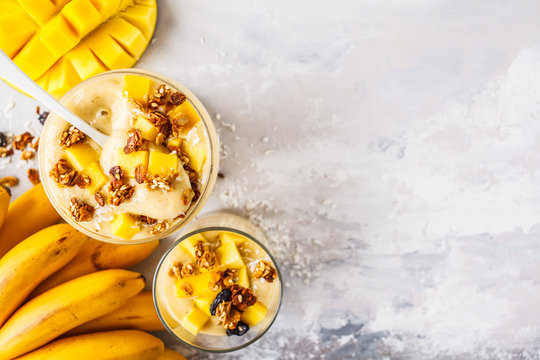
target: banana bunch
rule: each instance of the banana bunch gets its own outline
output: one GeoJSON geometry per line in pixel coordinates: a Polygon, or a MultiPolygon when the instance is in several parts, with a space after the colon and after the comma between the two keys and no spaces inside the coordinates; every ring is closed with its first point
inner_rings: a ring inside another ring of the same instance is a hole
{"type": "Polygon", "coordinates": [[[145,332],[164,330],[155,310],[151,292],[144,291],[145,279],[141,274],[127,269],[144,260],[155,250],[159,242],[136,245],[124,245],[108,244],[91,239],[67,224],[55,224],[60,218],[50,204],[41,185],[37,185],[10,204],[10,190],[0,186],[0,360],[23,359],[86,360],[186,360],[183,356],[170,349],[165,349],[162,340],[145,332]]]}

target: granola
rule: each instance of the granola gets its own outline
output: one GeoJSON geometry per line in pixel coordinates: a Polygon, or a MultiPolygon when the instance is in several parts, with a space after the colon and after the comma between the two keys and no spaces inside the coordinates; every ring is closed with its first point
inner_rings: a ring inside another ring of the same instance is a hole
{"type": "Polygon", "coordinates": [[[195,246],[195,253],[196,263],[199,268],[207,270],[213,268],[217,261],[217,257],[215,251],[201,241],[199,241],[195,246]]]}
{"type": "Polygon", "coordinates": [[[0,185],[4,186],[11,187],[18,185],[19,181],[17,177],[12,176],[8,176],[6,177],[0,178],[0,185]]]}
{"type": "Polygon", "coordinates": [[[110,199],[110,203],[115,206],[118,206],[123,202],[129,199],[133,196],[135,189],[134,187],[128,184],[124,184],[126,185],[123,185],[118,188],[114,188],[113,187],[110,199]]]}
{"type": "Polygon", "coordinates": [[[38,170],[33,168],[29,168],[27,171],[27,176],[30,182],[34,185],[36,185],[40,183],[40,180],[38,170]]]}
{"type": "Polygon", "coordinates": [[[176,262],[172,267],[169,272],[169,275],[173,277],[182,278],[190,276],[196,273],[197,269],[195,266],[195,264],[191,263],[183,264],[179,262],[176,262]]]}
{"type": "Polygon", "coordinates": [[[4,158],[13,155],[14,152],[12,148],[10,146],[8,147],[0,147],[0,158],[4,158]]]}
{"type": "Polygon", "coordinates": [[[216,311],[216,315],[218,318],[218,325],[223,325],[227,329],[235,329],[239,322],[241,318],[242,312],[233,306],[232,302],[228,301],[227,302],[223,302],[218,305],[216,311]]]}
{"type": "Polygon", "coordinates": [[[60,146],[64,149],[71,147],[74,144],[81,143],[85,141],[86,140],[86,136],[84,133],[74,126],[71,126],[61,134],[59,141],[60,146]]]}
{"type": "Polygon", "coordinates": [[[60,159],[50,172],[50,175],[56,183],[62,186],[71,187],[77,184],[79,179],[79,175],[77,171],[71,168],[71,167],[65,159],[60,159]]]}
{"type": "Polygon", "coordinates": [[[138,215],[136,216],[137,220],[141,221],[146,224],[152,225],[156,223],[157,221],[158,220],[147,216],[142,215],[138,215]]]}
{"type": "Polygon", "coordinates": [[[151,235],[156,235],[164,231],[169,227],[169,223],[166,221],[158,221],[149,231],[151,235]]]}
{"type": "Polygon", "coordinates": [[[24,132],[13,139],[13,147],[17,150],[23,151],[26,147],[27,145],[31,143],[34,138],[35,137],[28,132],[24,132]]]}
{"type": "Polygon", "coordinates": [[[83,189],[87,188],[91,183],[91,178],[87,175],[84,174],[79,176],[79,180],[77,182],[77,186],[83,189]]]}
{"type": "Polygon", "coordinates": [[[144,143],[144,139],[142,138],[142,134],[141,130],[133,128],[128,131],[128,137],[127,142],[124,148],[124,153],[127,154],[131,153],[141,148],[144,143]]]}
{"type": "Polygon", "coordinates": [[[90,221],[92,219],[94,212],[94,208],[87,204],[80,203],[74,198],[72,198],[69,209],[71,215],[75,221],[80,222],[90,221]]]}
{"type": "Polygon", "coordinates": [[[96,201],[100,206],[104,206],[105,205],[105,201],[102,195],[101,194],[96,192],[94,195],[94,198],[96,201]]]}
{"type": "Polygon", "coordinates": [[[31,151],[24,150],[21,154],[21,160],[23,160],[27,161],[33,159],[35,156],[35,152],[31,151]]]}
{"type": "Polygon", "coordinates": [[[268,282],[272,282],[276,279],[277,275],[277,271],[273,268],[269,262],[263,260],[259,260],[257,263],[253,272],[253,277],[257,279],[263,278],[268,282]]]}
{"type": "Polygon", "coordinates": [[[231,289],[232,293],[232,297],[231,299],[232,303],[237,309],[242,311],[246,310],[248,306],[252,306],[256,303],[257,299],[256,297],[250,289],[237,285],[232,285],[230,289],[231,289]]]}

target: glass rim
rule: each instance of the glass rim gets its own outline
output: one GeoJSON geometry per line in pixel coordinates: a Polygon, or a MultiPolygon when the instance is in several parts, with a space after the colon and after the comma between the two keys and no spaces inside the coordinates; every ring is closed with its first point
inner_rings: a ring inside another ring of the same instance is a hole
{"type": "MultiPolygon", "coordinates": [[[[115,244],[128,245],[142,244],[162,239],[174,233],[194,219],[204,206],[208,200],[214,188],[219,170],[219,138],[211,117],[206,109],[199,99],[187,88],[182,84],[164,75],[148,70],[133,68],[121,69],[107,71],[91,77],[83,81],[72,88],[60,98],[60,101],[80,88],[88,81],[117,74],[136,74],[150,77],[172,87],[177,89],[186,95],[187,100],[191,103],[199,115],[207,133],[209,147],[210,161],[207,180],[202,185],[200,196],[195,205],[189,207],[185,217],[159,234],[153,235],[138,239],[123,239],[98,233],[89,229],[72,219],[66,209],[52,195],[52,191],[49,187],[49,181],[42,181],[45,192],[49,200],[62,219],[78,230],[94,239],[101,241],[115,244]]],[[[47,176],[48,172],[45,168],[44,147],[40,147],[38,151],[38,166],[41,178],[47,176]]],[[[47,126],[46,121],[41,133],[43,134],[47,126]]]]}
{"type": "Polygon", "coordinates": [[[277,262],[272,254],[266,246],[249,234],[243,231],[233,228],[225,226],[211,226],[195,230],[181,236],[172,243],[159,260],[153,277],[152,290],[152,296],[155,308],[159,318],[167,331],[169,333],[182,343],[187,345],[195,349],[205,351],[211,353],[228,353],[240,350],[254,343],[258,340],[271,328],[275,321],[281,308],[283,300],[283,287],[282,276],[277,262]],[[230,348],[219,350],[213,349],[209,349],[192,344],[184,340],[174,332],[164,319],[158,306],[156,286],[158,276],[161,270],[163,264],[166,258],[172,250],[176,248],[181,242],[194,235],[209,231],[226,231],[236,233],[245,237],[259,245],[267,254],[275,267],[279,281],[279,288],[280,292],[277,306],[273,317],[267,327],[265,328],[251,340],[241,345],[230,348]]]}

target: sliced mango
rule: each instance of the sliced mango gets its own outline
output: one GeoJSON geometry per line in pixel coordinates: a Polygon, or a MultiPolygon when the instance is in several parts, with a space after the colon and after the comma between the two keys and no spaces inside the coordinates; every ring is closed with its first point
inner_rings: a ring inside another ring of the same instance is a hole
{"type": "Polygon", "coordinates": [[[108,178],[103,172],[98,162],[93,162],[84,170],[84,174],[88,175],[91,181],[88,190],[90,193],[94,193],[98,191],[101,187],[107,183],[108,178]]]}
{"type": "Polygon", "coordinates": [[[149,77],[138,75],[125,75],[123,78],[124,82],[123,93],[126,98],[141,101],[145,95],[150,94],[151,85],[152,81],[149,77]]]}
{"type": "Polygon", "coordinates": [[[120,213],[115,215],[111,223],[111,230],[114,235],[124,239],[130,239],[134,236],[140,231],[140,227],[137,223],[136,219],[128,213],[120,213]]]}
{"type": "Polygon", "coordinates": [[[209,317],[195,305],[185,316],[181,321],[181,324],[187,331],[196,336],[201,329],[206,323],[209,319],[209,317]]]}
{"type": "Polygon", "coordinates": [[[185,134],[189,132],[201,119],[198,113],[194,107],[188,101],[184,101],[183,103],[175,107],[168,115],[172,118],[182,116],[179,114],[183,114],[187,116],[188,121],[182,128],[182,132],[185,134]]]}
{"type": "Polygon", "coordinates": [[[154,151],[150,151],[148,165],[148,173],[154,175],[159,175],[163,177],[167,177],[170,173],[177,174],[179,170],[179,160],[177,154],[165,154],[160,152],[154,151]]]}
{"type": "Polygon", "coordinates": [[[142,165],[147,168],[148,164],[148,151],[135,151],[129,154],[124,153],[123,149],[118,149],[116,155],[116,164],[122,168],[125,172],[127,176],[133,178],[135,174],[135,169],[138,165],[142,165]]]}
{"type": "Polygon", "coordinates": [[[234,242],[224,242],[217,248],[216,253],[220,264],[225,265],[231,268],[240,268],[244,266],[244,263],[238,250],[234,242]]]}
{"type": "Polygon", "coordinates": [[[244,266],[238,270],[237,273],[238,280],[236,283],[241,286],[247,288],[248,288],[250,287],[250,283],[247,271],[247,268],[244,266]]]}
{"type": "Polygon", "coordinates": [[[244,236],[234,233],[230,232],[221,232],[218,237],[221,242],[221,243],[228,242],[233,242],[236,246],[240,246],[242,244],[247,240],[244,236]]]}
{"type": "Polygon", "coordinates": [[[0,47],[27,75],[43,84],[55,83],[53,96],[59,97],[76,84],[72,83],[59,84],[59,82],[74,78],[66,76],[56,68],[52,68],[57,61],[67,58],[77,73],[79,82],[99,73],[112,69],[131,67],[140,57],[150,41],[155,25],[157,14],[157,0],[0,0],[0,47]],[[52,72],[47,76],[42,76],[47,72],[52,72]]]}
{"type": "Polygon", "coordinates": [[[172,137],[174,138],[170,138],[167,142],[167,148],[171,151],[180,149],[181,144],[183,140],[181,137],[172,137]]]}
{"type": "Polygon", "coordinates": [[[138,117],[134,120],[133,127],[138,129],[141,131],[143,139],[145,139],[151,141],[155,141],[156,138],[159,132],[157,128],[148,120],[145,118],[141,116],[136,116],[138,117]]]}
{"type": "Polygon", "coordinates": [[[202,296],[200,297],[194,298],[193,301],[197,307],[201,310],[208,316],[212,316],[210,312],[210,306],[214,300],[215,298],[216,297],[208,296],[202,296]]]}
{"type": "Polygon", "coordinates": [[[193,235],[186,239],[181,242],[180,242],[179,246],[183,249],[194,258],[195,258],[195,246],[198,242],[203,241],[201,242],[205,243],[208,241],[199,233],[194,235],[193,235]]]}
{"type": "Polygon", "coordinates": [[[181,145],[181,149],[186,155],[189,159],[188,166],[192,169],[199,173],[201,172],[203,166],[206,159],[206,151],[201,144],[193,144],[186,140],[184,140],[181,145]]]}
{"type": "Polygon", "coordinates": [[[47,88],[48,92],[54,95],[60,96],[66,92],[81,81],[81,80],[77,73],[70,62],[62,57],[48,72],[50,77],[49,82],[47,88]]]}
{"type": "Polygon", "coordinates": [[[211,280],[211,272],[205,272],[200,274],[193,276],[176,280],[176,297],[189,297],[196,296],[194,297],[205,296],[215,296],[218,292],[208,288],[211,280]]]}
{"type": "Polygon", "coordinates": [[[99,156],[98,152],[91,147],[88,143],[79,143],[73,145],[66,149],[64,153],[67,159],[74,169],[81,172],[90,165],[90,164],[99,160],[99,156]]]}
{"type": "Polygon", "coordinates": [[[260,322],[261,321],[266,317],[267,309],[266,307],[259,302],[257,302],[253,305],[248,307],[247,308],[242,315],[242,321],[246,322],[248,325],[253,326],[260,322]]]}

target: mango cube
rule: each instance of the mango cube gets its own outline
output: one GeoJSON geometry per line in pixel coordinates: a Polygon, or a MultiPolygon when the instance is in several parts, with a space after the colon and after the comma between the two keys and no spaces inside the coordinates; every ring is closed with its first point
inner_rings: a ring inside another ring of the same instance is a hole
{"type": "Polygon", "coordinates": [[[244,243],[246,239],[244,236],[230,232],[221,232],[218,237],[221,242],[221,243],[228,242],[232,242],[237,246],[239,246],[244,243]]]}
{"type": "Polygon", "coordinates": [[[225,265],[231,268],[240,268],[244,266],[244,263],[236,246],[233,242],[226,242],[221,244],[216,251],[217,256],[220,264],[225,265]]]}
{"type": "Polygon", "coordinates": [[[91,147],[88,143],[78,143],[71,146],[65,150],[65,155],[67,159],[74,169],[81,172],[90,164],[99,160],[99,156],[98,152],[91,147]]]}
{"type": "Polygon", "coordinates": [[[248,288],[249,288],[250,284],[249,278],[248,276],[247,269],[244,265],[244,267],[240,268],[237,273],[238,281],[235,283],[243,287],[248,288]]]}
{"type": "Polygon", "coordinates": [[[167,149],[169,149],[171,151],[175,150],[179,150],[183,139],[179,137],[172,137],[174,138],[170,138],[167,142],[167,149]]]}
{"type": "Polygon", "coordinates": [[[195,258],[195,245],[200,241],[201,241],[206,244],[207,240],[199,233],[194,235],[193,235],[186,239],[181,242],[180,242],[179,246],[183,249],[194,258],[195,258]]]}
{"type": "Polygon", "coordinates": [[[13,60],[17,66],[19,66],[28,76],[34,80],[38,78],[58,60],[58,57],[53,54],[43,43],[38,36],[34,36],[21,50],[15,57],[13,60]],[[35,60],[39,58],[39,62],[35,60]]]}
{"type": "Polygon", "coordinates": [[[155,151],[151,151],[149,155],[148,168],[148,173],[154,175],[158,175],[166,177],[171,173],[178,174],[179,168],[179,160],[177,154],[166,154],[159,152],[155,151]]]}
{"type": "Polygon", "coordinates": [[[130,55],[107,33],[102,26],[87,36],[81,43],[82,44],[88,46],[105,65],[110,69],[127,68],[131,67],[135,64],[136,60],[130,55]]]}
{"type": "Polygon", "coordinates": [[[143,34],[148,41],[151,37],[154,30],[153,23],[152,19],[155,19],[157,10],[155,6],[146,6],[137,4],[134,6],[130,7],[129,11],[124,12],[120,14],[120,16],[138,28],[143,34]]]}
{"type": "Polygon", "coordinates": [[[111,223],[111,230],[114,235],[124,239],[130,239],[134,236],[140,231],[140,227],[137,223],[136,219],[128,213],[120,213],[115,215],[111,223]]]}
{"type": "Polygon", "coordinates": [[[123,149],[118,149],[116,155],[116,164],[122,168],[128,177],[134,178],[135,169],[138,165],[142,165],[147,168],[148,164],[148,151],[135,151],[129,154],[124,153],[123,149]]]}
{"type": "Polygon", "coordinates": [[[215,298],[216,297],[206,296],[202,296],[200,297],[194,298],[193,300],[196,306],[201,310],[208,316],[212,316],[210,312],[210,306],[214,300],[215,298]]]}
{"type": "Polygon", "coordinates": [[[120,17],[115,17],[105,24],[104,23],[104,28],[110,35],[114,39],[132,56],[137,59],[141,56],[145,49],[147,44],[146,40],[141,31],[136,27],[120,17]]]}
{"type": "Polygon", "coordinates": [[[193,276],[176,280],[176,296],[179,297],[206,296],[215,296],[217,292],[209,288],[212,272],[205,272],[200,274],[193,276]]]}
{"type": "Polygon", "coordinates": [[[83,37],[89,33],[101,23],[101,15],[93,4],[88,0],[72,0],[62,8],[60,13],[68,22],[75,31],[79,37],[83,37]]]}
{"type": "Polygon", "coordinates": [[[189,119],[186,124],[182,126],[182,133],[187,134],[201,119],[196,109],[192,106],[190,102],[186,100],[181,104],[177,106],[168,112],[168,116],[173,119],[179,117],[185,116],[189,119]]]}
{"type": "Polygon", "coordinates": [[[253,305],[248,307],[247,308],[242,315],[242,321],[246,322],[248,325],[253,326],[260,322],[261,321],[266,317],[267,309],[266,307],[259,302],[257,302],[253,305]]]}
{"type": "Polygon", "coordinates": [[[42,24],[53,16],[56,12],[56,8],[54,4],[49,0],[16,0],[19,4],[30,17],[38,24],[42,24]]]}
{"type": "Polygon", "coordinates": [[[42,28],[39,35],[41,41],[57,59],[78,44],[80,37],[74,33],[70,26],[62,16],[56,16],[45,25],[42,28]]]}
{"type": "Polygon", "coordinates": [[[151,85],[151,80],[149,77],[138,75],[124,75],[124,84],[123,93],[125,97],[131,99],[141,101],[145,95],[149,94],[151,85]]]}
{"type": "Polygon", "coordinates": [[[101,62],[87,46],[78,45],[66,54],[65,58],[72,63],[71,64],[77,73],[80,79],[84,80],[89,78],[100,73],[104,72],[108,70],[106,66],[101,62]]]}
{"type": "Polygon", "coordinates": [[[69,61],[64,58],[62,58],[53,65],[47,73],[48,73],[50,77],[47,89],[48,92],[57,97],[60,97],[66,92],[81,81],[77,73],[69,61]]]}
{"type": "Polygon", "coordinates": [[[98,162],[93,162],[85,169],[84,173],[90,177],[90,184],[88,188],[87,188],[91,193],[95,193],[97,191],[108,181],[108,177],[103,173],[100,166],[98,162]]]}
{"type": "Polygon", "coordinates": [[[197,335],[201,328],[205,325],[209,318],[205,313],[198,308],[199,307],[194,306],[186,315],[180,322],[183,327],[193,335],[197,335]]]}
{"type": "Polygon", "coordinates": [[[138,117],[134,120],[133,127],[138,129],[141,130],[142,136],[145,139],[151,141],[155,141],[156,137],[157,136],[159,132],[157,128],[148,120],[145,118],[141,116],[136,116],[138,117]]]}
{"type": "Polygon", "coordinates": [[[105,21],[111,17],[117,12],[118,8],[118,1],[104,0],[90,0],[94,7],[97,9],[101,16],[101,21],[105,21]]]}
{"type": "Polygon", "coordinates": [[[35,23],[16,2],[11,3],[7,2],[0,3],[0,48],[11,58],[18,52],[37,30],[37,26],[35,23]]]}
{"type": "Polygon", "coordinates": [[[181,143],[181,149],[184,154],[189,158],[188,166],[192,169],[199,173],[201,172],[203,165],[206,159],[206,151],[201,144],[193,144],[185,140],[181,143]]]}

